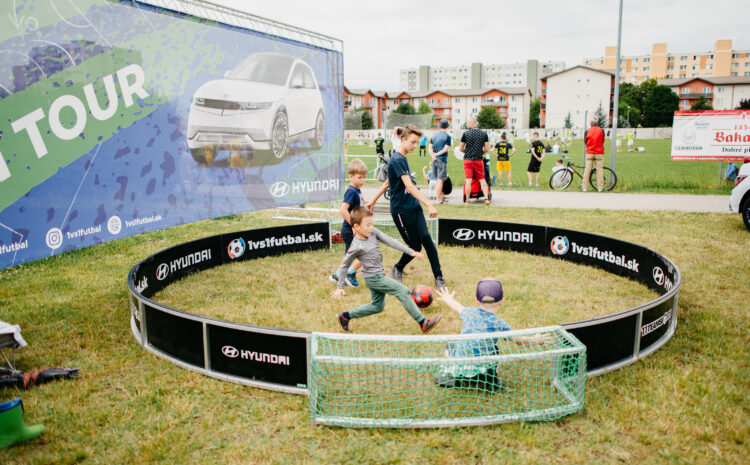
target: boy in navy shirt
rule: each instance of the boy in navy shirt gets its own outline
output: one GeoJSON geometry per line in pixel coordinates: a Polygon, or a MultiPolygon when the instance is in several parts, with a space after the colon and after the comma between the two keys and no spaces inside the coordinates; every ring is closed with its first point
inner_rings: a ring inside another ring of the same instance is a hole
{"type": "MultiPolygon", "coordinates": [[[[414,151],[423,133],[414,125],[407,125],[401,130],[400,139],[400,146],[393,154],[388,165],[388,179],[376,194],[372,201],[367,205],[371,210],[380,196],[388,189],[390,190],[390,210],[395,223],[404,242],[415,251],[420,252],[423,247],[430,262],[437,289],[441,289],[446,287],[439,260],[437,249],[429,232],[420,203],[426,207],[431,218],[437,217],[437,210],[417,187],[412,182],[411,173],[406,155],[414,151]]],[[[414,258],[405,252],[391,270],[391,277],[398,282],[402,281],[404,267],[414,258]]]]}
{"type": "MultiPolygon", "coordinates": [[[[368,169],[362,160],[358,159],[353,159],[348,166],[348,175],[350,179],[350,184],[345,192],[343,200],[340,209],[340,213],[344,220],[341,227],[341,235],[345,245],[345,253],[348,251],[354,236],[351,224],[350,214],[356,208],[360,206],[364,206],[364,199],[361,192],[361,188],[365,182],[368,169]]],[[[361,264],[357,259],[352,264],[348,269],[347,275],[345,279],[346,284],[356,287],[359,285],[356,275],[357,270],[361,268],[361,264]]],[[[339,270],[330,276],[330,280],[334,282],[339,282],[339,270]]]]}

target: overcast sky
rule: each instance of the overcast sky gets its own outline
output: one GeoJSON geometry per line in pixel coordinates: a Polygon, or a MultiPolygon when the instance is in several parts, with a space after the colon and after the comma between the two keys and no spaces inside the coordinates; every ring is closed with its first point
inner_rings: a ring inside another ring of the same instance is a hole
{"type": "MultiPolygon", "coordinates": [[[[533,2],[498,0],[493,1],[445,2],[418,0],[401,1],[383,0],[375,2],[320,0],[311,1],[287,0],[268,1],[232,0],[210,0],[229,7],[341,39],[344,43],[345,86],[353,88],[370,88],[374,90],[399,90],[399,69],[422,65],[443,66],[467,65],[472,63],[497,64],[524,62],[529,59],[564,61],[566,68],[580,64],[584,58],[604,56],[605,46],[617,44],[618,0],[537,0],[533,2]]],[[[717,39],[732,39],[734,50],[750,50],[750,28],[747,23],[750,12],[750,0],[624,0],[623,16],[622,55],[650,54],[653,43],[667,42],[669,53],[711,52],[717,39]]]]}

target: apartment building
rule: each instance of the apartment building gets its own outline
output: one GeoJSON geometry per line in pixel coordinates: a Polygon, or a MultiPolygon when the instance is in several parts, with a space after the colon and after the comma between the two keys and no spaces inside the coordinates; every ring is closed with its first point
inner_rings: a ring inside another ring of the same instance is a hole
{"type": "MultiPolygon", "coordinates": [[[[703,52],[679,53],[669,53],[667,43],[653,43],[651,54],[636,56],[621,56],[620,82],[628,82],[636,84],[651,78],[660,79],[681,79],[702,77],[706,78],[723,77],[750,77],[750,50],[732,50],[732,40],[716,40],[713,51],[703,52]]],[[[610,46],[605,48],[605,56],[597,58],[587,58],[582,61],[584,65],[597,69],[612,70],[616,69],[616,47],[610,46]]]]}
{"type": "Polygon", "coordinates": [[[437,126],[441,119],[447,119],[453,128],[462,128],[470,118],[476,117],[483,108],[490,107],[494,109],[509,129],[527,127],[529,114],[530,96],[528,89],[521,87],[508,87],[469,89],[447,89],[427,91],[411,91],[380,92],[367,89],[349,89],[345,87],[345,111],[360,107],[365,111],[371,112],[376,129],[384,128],[388,115],[402,103],[408,103],[417,108],[424,102],[431,106],[433,117],[433,126],[437,126]]]}
{"type": "Polygon", "coordinates": [[[680,98],[679,106],[681,110],[688,110],[701,97],[705,97],[715,110],[726,110],[733,109],[739,106],[741,100],[750,99],[750,76],[738,76],[734,77],[711,77],[675,79],[663,79],[656,81],[660,84],[669,86],[680,98]]]}
{"type": "Polygon", "coordinates": [[[531,90],[533,97],[537,96],[540,89],[539,84],[539,76],[563,70],[565,65],[562,61],[539,62],[538,60],[529,60],[523,63],[485,65],[481,63],[474,63],[470,65],[439,67],[424,65],[415,68],[399,70],[400,87],[411,92],[450,89],[458,90],[465,89],[471,89],[476,90],[497,87],[525,87],[531,90]]]}
{"type": "Polygon", "coordinates": [[[587,120],[596,112],[600,105],[608,115],[610,123],[613,116],[614,87],[615,81],[614,71],[602,70],[580,65],[541,77],[540,116],[540,126],[550,128],[563,128],[568,114],[570,114],[573,125],[577,127],[588,127],[587,120]]]}

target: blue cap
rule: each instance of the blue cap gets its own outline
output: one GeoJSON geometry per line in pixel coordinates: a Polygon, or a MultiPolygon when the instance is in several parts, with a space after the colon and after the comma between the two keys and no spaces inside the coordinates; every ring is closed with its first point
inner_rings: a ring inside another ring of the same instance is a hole
{"type": "Polygon", "coordinates": [[[479,302],[486,303],[497,303],[503,299],[504,295],[502,284],[497,280],[488,279],[486,280],[479,281],[476,288],[476,297],[479,302]]]}

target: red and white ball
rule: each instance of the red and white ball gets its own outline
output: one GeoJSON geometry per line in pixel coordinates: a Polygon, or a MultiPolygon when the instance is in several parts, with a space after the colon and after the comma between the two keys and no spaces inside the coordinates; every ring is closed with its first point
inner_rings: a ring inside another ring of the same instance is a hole
{"type": "Polygon", "coordinates": [[[429,306],[433,301],[433,293],[432,289],[428,286],[424,285],[417,285],[412,289],[411,294],[414,301],[419,308],[425,308],[429,306]]]}

